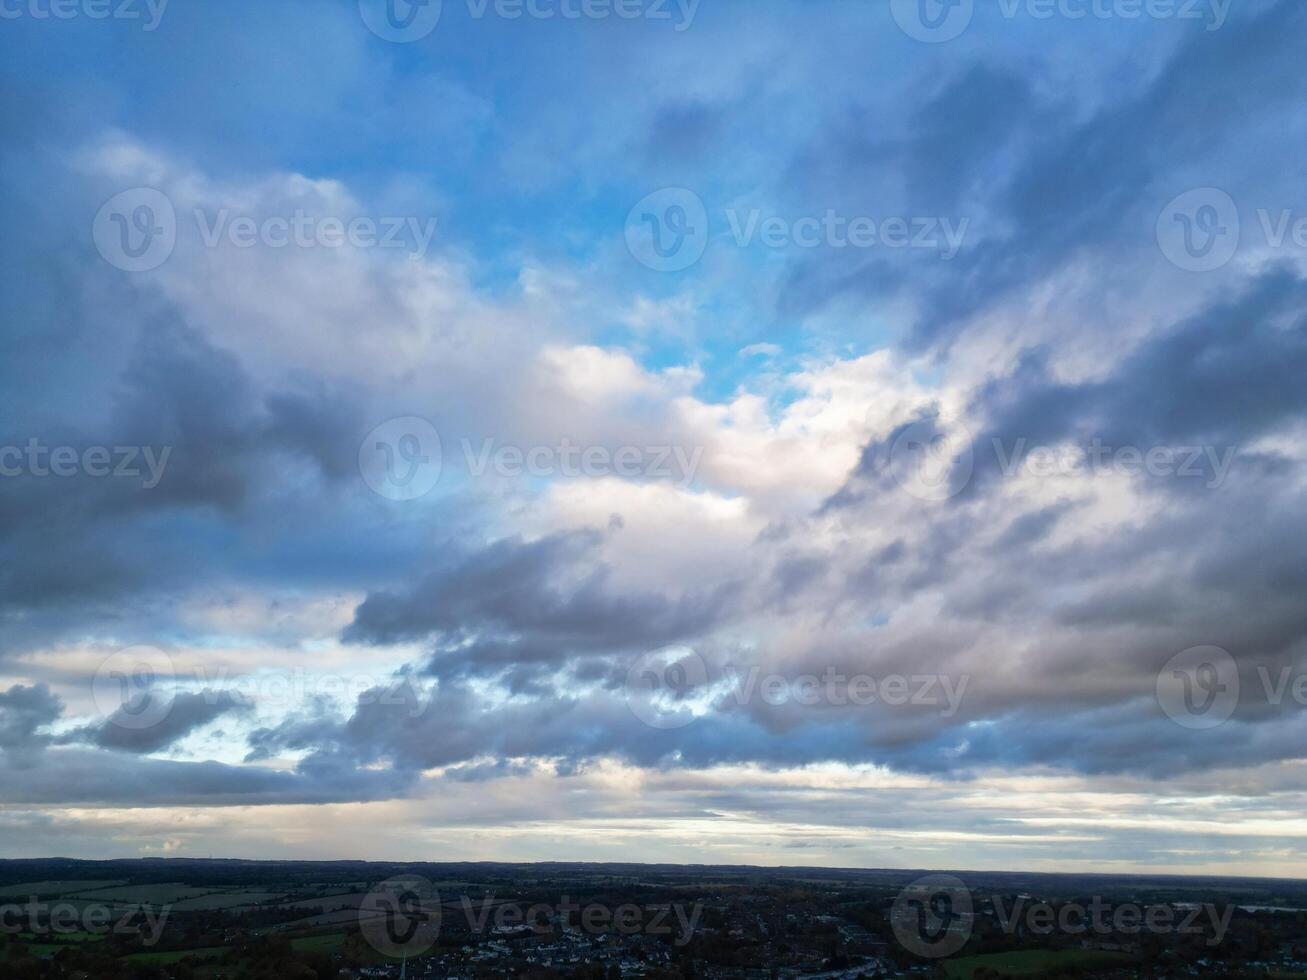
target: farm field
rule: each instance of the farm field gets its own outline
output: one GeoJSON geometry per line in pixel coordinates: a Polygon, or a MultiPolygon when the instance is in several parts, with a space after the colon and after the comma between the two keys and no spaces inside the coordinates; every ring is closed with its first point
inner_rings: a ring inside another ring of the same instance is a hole
{"type": "Polygon", "coordinates": [[[285,897],[285,892],[272,892],[257,890],[236,890],[234,891],[216,891],[212,893],[184,899],[171,904],[172,910],[176,912],[244,909],[266,904],[285,897]]]}
{"type": "Polygon", "coordinates": [[[1027,950],[965,957],[947,961],[943,965],[949,980],[970,980],[977,969],[986,967],[1011,976],[1036,975],[1052,970],[1072,967],[1081,968],[1103,967],[1116,963],[1127,962],[1132,958],[1125,954],[1096,951],[1068,950],[1027,950]]]}
{"type": "Polygon", "coordinates": [[[213,959],[228,953],[229,947],[206,947],[194,949],[184,950],[143,952],[129,955],[125,959],[131,962],[161,964],[168,964],[175,963],[187,958],[213,959]]]}
{"type": "Polygon", "coordinates": [[[20,898],[47,898],[73,894],[83,890],[117,886],[124,884],[123,879],[96,881],[95,880],[37,881],[0,887],[0,900],[20,898]]]}
{"type": "Polygon", "coordinates": [[[294,949],[301,952],[335,953],[340,951],[347,937],[347,933],[332,933],[324,935],[296,938],[291,940],[291,944],[294,949]]]}
{"type": "Polygon", "coordinates": [[[175,903],[184,899],[212,894],[218,889],[185,885],[181,883],[165,883],[161,884],[133,885],[109,887],[95,887],[67,893],[67,897],[78,899],[108,903],[162,905],[175,903]]]}

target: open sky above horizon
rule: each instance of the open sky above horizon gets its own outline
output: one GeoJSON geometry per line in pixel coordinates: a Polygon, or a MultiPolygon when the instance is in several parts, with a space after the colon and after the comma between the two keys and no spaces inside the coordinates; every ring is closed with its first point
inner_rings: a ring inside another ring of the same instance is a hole
{"type": "Polygon", "coordinates": [[[0,1],[0,856],[586,861],[1307,876],[1307,92],[1307,6],[1295,0],[428,0],[153,0],[0,1]]]}

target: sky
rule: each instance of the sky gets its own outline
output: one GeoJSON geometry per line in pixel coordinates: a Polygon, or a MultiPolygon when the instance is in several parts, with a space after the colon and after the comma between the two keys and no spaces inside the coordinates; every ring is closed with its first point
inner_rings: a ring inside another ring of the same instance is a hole
{"type": "Polygon", "coordinates": [[[209,857],[420,860],[593,860],[865,867],[1307,875],[1307,225],[1306,6],[1296,0],[527,0],[0,0],[0,857],[209,857]]]}

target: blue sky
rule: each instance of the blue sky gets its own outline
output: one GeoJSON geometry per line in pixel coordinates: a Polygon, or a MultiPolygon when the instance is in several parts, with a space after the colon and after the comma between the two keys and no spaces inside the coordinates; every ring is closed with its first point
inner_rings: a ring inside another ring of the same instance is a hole
{"type": "Polygon", "coordinates": [[[0,855],[616,859],[868,866],[1302,873],[1307,624],[1303,617],[1307,209],[1300,55],[1307,15],[1291,0],[1057,0],[697,3],[470,0],[124,4],[0,3],[1,200],[0,519],[0,855]]]}

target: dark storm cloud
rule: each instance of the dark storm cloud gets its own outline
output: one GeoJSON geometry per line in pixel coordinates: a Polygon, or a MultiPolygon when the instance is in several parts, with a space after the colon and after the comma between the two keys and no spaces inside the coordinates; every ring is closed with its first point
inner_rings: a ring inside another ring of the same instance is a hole
{"type": "Polygon", "coordinates": [[[549,696],[488,700],[485,695],[454,681],[444,681],[428,691],[408,687],[398,699],[380,690],[363,694],[351,717],[326,726],[321,719],[304,720],[255,733],[253,757],[265,757],[286,749],[303,749],[317,742],[318,748],[301,763],[301,770],[347,771],[384,762],[403,772],[479,763],[475,768],[459,770],[458,778],[484,778],[498,769],[483,767],[477,760],[530,759],[546,760],[567,769],[605,757],[616,757],[642,766],[686,766],[694,768],[728,762],[758,762],[795,765],[830,758],[868,761],[885,759],[847,719],[792,730],[779,740],[741,714],[719,712],[678,731],[660,731],[647,726],[625,705],[620,689],[571,694],[555,689],[549,696]]]}
{"type": "Polygon", "coordinates": [[[46,446],[137,447],[136,464],[145,472],[143,446],[160,462],[157,484],[147,487],[138,479],[96,476],[80,471],[68,478],[25,473],[0,480],[0,608],[25,614],[10,620],[11,638],[28,631],[68,630],[81,620],[126,618],[133,604],[185,584],[188,590],[225,564],[288,558],[296,549],[267,555],[268,540],[314,538],[321,547],[351,550],[347,541],[368,540],[360,552],[394,546],[394,536],[368,534],[324,518],[342,507],[340,492],[357,493],[357,442],[369,425],[360,402],[348,393],[309,381],[263,392],[255,387],[238,361],[193,330],[165,319],[145,325],[117,385],[117,396],[105,416],[87,415],[82,428],[39,426],[31,403],[13,405],[0,434],[0,444],[22,446],[35,436],[46,446]],[[253,550],[238,543],[263,538],[253,550]]]}
{"type": "Polygon", "coordinates": [[[160,721],[147,726],[134,725],[127,706],[120,708],[101,723],[64,736],[63,741],[91,743],[102,748],[140,754],[146,754],[164,749],[188,735],[210,724],[225,715],[241,713],[250,709],[250,703],[238,696],[226,691],[182,692],[169,696],[150,691],[140,696],[142,700],[131,705],[131,712],[154,711],[150,702],[158,698],[167,704],[159,709],[160,721]]]}
{"type": "MultiPolygon", "coordinates": [[[[786,672],[952,670],[969,674],[971,686],[956,718],[934,711],[803,708],[725,696],[689,727],[665,731],[649,728],[622,703],[623,651],[687,641],[706,651],[708,637],[741,610],[729,601],[746,583],[693,600],[620,592],[598,560],[602,532],[573,532],[531,541],[507,539],[443,564],[409,589],[370,593],[345,635],[358,643],[435,640],[430,670],[440,684],[406,689],[402,699],[363,698],[347,719],[321,712],[254,733],[250,759],[306,751],[300,771],[331,780],[377,764],[410,773],[452,765],[460,778],[482,779],[517,771],[505,759],[547,759],[566,773],[604,756],[653,767],[703,767],[733,762],[787,767],[820,761],[881,764],[908,771],[960,777],[987,767],[1049,766],[1093,774],[1135,773],[1152,778],[1298,757],[1298,713],[1249,704],[1230,723],[1225,738],[1198,736],[1163,717],[1148,693],[1168,657],[1189,646],[1212,642],[1234,651],[1254,683],[1253,663],[1288,666],[1307,629],[1299,597],[1307,572],[1297,541],[1307,532],[1296,489],[1297,467],[1235,467],[1217,492],[1179,494],[1144,527],[1126,527],[1052,546],[1052,535],[1078,520],[1086,504],[1071,500],[1012,510],[996,496],[996,475],[980,468],[963,494],[931,512],[926,534],[916,529],[852,562],[857,571],[842,577],[825,551],[808,552],[802,523],[763,536],[776,561],[766,561],[763,605],[785,614],[830,602],[891,609],[926,589],[943,589],[942,608],[951,619],[884,642],[873,630],[813,643],[785,665],[786,672]],[[999,625],[1043,649],[1015,670],[974,631],[999,625]],[[1177,570],[1158,581],[1145,576],[1154,564],[1177,570]],[[493,681],[491,688],[467,686],[470,675],[493,681]]],[[[1306,284],[1286,270],[1271,270],[1235,294],[1146,341],[1095,382],[1059,383],[1037,357],[976,395],[975,411],[992,422],[978,440],[1050,442],[1096,435],[1130,444],[1248,441],[1302,416],[1300,377],[1307,364],[1306,284]]],[[[882,494],[902,492],[884,467],[897,432],[868,447],[848,483],[813,518],[838,517],[851,534],[864,517],[874,523],[882,494]]]]}
{"type": "Polygon", "coordinates": [[[7,753],[23,751],[41,747],[49,743],[49,736],[37,734],[40,729],[46,728],[58,719],[63,710],[63,703],[44,684],[28,687],[16,685],[0,694],[0,749],[7,753]]]}
{"type": "MultiPolygon", "coordinates": [[[[1077,384],[1056,381],[1041,353],[1028,354],[1012,376],[991,382],[977,394],[976,412],[992,421],[975,442],[977,480],[992,475],[1003,460],[993,446],[998,442],[1008,457],[1020,446],[1049,446],[1069,438],[1087,446],[1096,437],[1109,447],[1202,446],[1221,452],[1240,447],[1307,413],[1307,388],[1301,381],[1307,373],[1307,282],[1285,267],[1266,271],[1233,297],[1217,299],[1208,309],[1146,342],[1119,362],[1104,380],[1077,384]]],[[[1166,483],[1173,489],[1186,488],[1183,480],[1166,483]]]]}
{"type": "Polygon", "coordinates": [[[257,391],[235,356],[215,348],[196,331],[168,323],[143,333],[137,353],[124,374],[117,429],[144,444],[173,446],[167,481],[159,483],[159,499],[140,497],[139,502],[153,506],[210,506],[233,511],[271,487],[287,474],[287,462],[301,461],[328,479],[339,479],[353,472],[362,413],[358,404],[315,383],[303,390],[257,391]]]}
{"type": "Polygon", "coordinates": [[[163,747],[238,707],[220,696],[209,706],[200,695],[178,695],[166,720],[151,728],[134,733],[112,726],[112,721],[53,737],[45,731],[62,717],[63,703],[43,685],[28,687],[17,685],[0,694],[0,802],[7,804],[94,804],[139,806],[283,804],[388,799],[410,792],[412,775],[400,772],[363,771],[350,766],[326,767],[307,765],[293,772],[256,767],[239,767],[210,762],[178,762],[141,757],[140,753],[163,747]],[[85,741],[122,751],[108,751],[71,746],[85,741]]]}
{"type": "Polygon", "coordinates": [[[727,582],[705,592],[690,592],[674,597],[658,593],[627,593],[615,586],[600,553],[604,532],[585,530],[559,533],[535,541],[507,538],[428,574],[406,592],[373,592],[360,606],[344,637],[352,642],[388,643],[440,636],[444,650],[429,666],[434,673],[444,676],[465,671],[500,670],[519,664],[554,664],[571,656],[664,646],[701,633],[722,618],[739,585],[727,582]]]}
{"type": "MultiPolygon", "coordinates": [[[[907,248],[896,254],[822,251],[798,261],[788,279],[782,308],[797,315],[843,296],[887,298],[907,289],[921,305],[913,339],[918,347],[949,342],[970,318],[998,300],[1049,275],[1075,254],[1099,254],[1101,274],[1111,275],[1118,254],[1144,247],[1159,262],[1152,239],[1155,218],[1166,201],[1195,185],[1192,178],[1176,177],[1179,165],[1208,160],[1212,169],[1229,174],[1221,159],[1235,135],[1275,119],[1301,101],[1307,82],[1300,71],[1298,39],[1307,23],[1307,8],[1293,0],[1283,0],[1260,13],[1228,21],[1217,40],[1209,33],[1191,32],[1159,73],[1138,92],[1116,92],[1088,115],[1032,93],[1032,78],[982,62],[960,69],[916,115],[907,138],[895,141],[847,138],[857,128],[846,114],[833,119],[820,147],[802,155],[795,173],[816,173],[814,189],[828,202],[856,200],[861,188],[894,186],[896,174],[910,174],[897,214],[972,216],[972,226],[964,248],[948,263],[907,248]],[[832,155],[824,164],[812,158],[832,155]]],[[[1236,173],[1242,183],[1261,163],[1245,157],[1236,173]]]]}
{"type": "MultiPolygon", "coordinates": [[[[249,734],[248,767],[144,758],[240,709],[231,699],[179,694],[165,723],[138,733],[109,722],[52,737],[61,703],[42,685],[0,693],[1,802],[185,805],[375,800],[414,792],[423,770],[448,766],[464,782],[523,774],[521,759],[551,760],[564,775],[606,756],[670,771],[744,762],[773,768],[839,760],[966,778],[982,767],[1035,767],[1167,777],[1302,756],[1297,715],[1248,704],[1220,734],[1194,735],[1161,716],[1147,693],[1170,654],[1198,642],[1226,645],[1243,664],[1294,665],[1307,635],[1305,525],[1299,465],[1271,449],[1240,456],[1224,488],[1172,493],[1146,518],[1104,528],[1083,501],[1006,502],[991,462],[953,501],[923,516],[878,509],[898,488],[883,464],[901,429],[868,446],[848,483],[815,514],[759,538],[744,581],[670,582],[665,589],[624,588],[602,559],[603,533],[575,531],[475,545],[457,535],[431,560],[431,524],[444,524],[448,508],[377,516],[350,498],[359,438],[373,423],[366,395],[305,372],[266,380],[281,347],[245,356],[202,332],[144,283],[87,271],[86,212],[61,225],[57,157],[96,129],[100,110],[200,158],[217,184],[227,162],[295,147],[276,167],[387,184],[394,174],[361,173],[375,159],[405,162],[456,192],[464,226],[492,227],[517,247],[525,213],[562,241],[606,241],[615,232],[562,221],[619,192],[603,180],[551,203],[536,185],[528,202],[467,174],[511,172],[506,151],[464,167],[460,151],[422,156],[400,100],[383,113],[358,81],[389,75],[356,53],[357,18],[330,12],[311,30],[247,37],[245,12],[221,13],[216,33],[198,5],[177,14],[214,53],[238,36],[315,86],[217,85],[208,74],[173,92],[146,47],[121,63],[144,80],[148,100],[114,92],[74,119],[51,84],[34,87],[8,67],[0,107],[10,137],[57,140],[59,149],[0,160],[22,233],[0,241],[5,300],[1,439],[171,446],[165,477],[155,489],[88,479],[0,481],[0,613],[7,643],[131,630],[171,636],[163,608],[216,582],[260,590],[310,591],[318,584],[365,597],[344,637],[359,644],[429,643],[410,686],[372,691],[343,716],[324,702],[249,734]],[[652,729],[622,702],[626,671],[636,651],[692,644],[717,668],[736,645],[749,645],[781,671],[970,672],[973,682],[959,714],[740,703],[729,692],[685,729],[652,729]],[[347,118],[326,119],[334,84],[349,97],[347,118]],[[220,142],[193,105],[224,109],[220,142]],[[325,130],[344,137],[324,158],[307,136],[325,130]],[[261,764],[303,757],[289,772],[261,764]]],[[[598,87],[570,88],[587,106],[516,107],[545,131],[562,117],[616,121],[614,143],[651,189],[678,163],[748,170],[737,184],[705,177],[710,207],[776,183],[807,213],[970,215],[973,235],[952,263],[927,254],[819,250],[792,265],[779,304],[796,324],[828,302],[908,297],[920,303],[914,344],[946,346],[973,317],[1086,255],[1105,294],[1150,236],[1157,206],[1179,191],[1233,171],[1243,187],[1291,155],[1255,143],[1268,126],[1286,132],[1304,91],[1299,55],[1307,14],[1298,0],[1284,0],[1211,36],[1187,36],[1165,63],[1083,105],[1061,94],[1049,68],[1030,60],[930,61],[949,66],[925,86],[893,83],[898,109],[878,102],[857,61],[791,65],[783,76],[817,91],[788,121],[769,87],[735,98],[711,92],[605,109],[598,87]],[[843,89],[832,80],[845,67],[857,82],[843,89]]],[[[1276,270],[1118,357],[1088,382],[1065,382],[1047,352],[1029,350],[1014,373],[974,393],[982,440],[1205,442],[1241,447],[1303,416],[1307,286],[1290,271],[1276,270]]],[[[534,182],[549,184],[595,163],[566,126],[549,137],[564,177],[537,173],[539,153],[522,156],[534,182]]],[[[399,360],[429,340],[426,323],[381,338],[376,349],[399,360]]],[[[743,811],[766,794],[722,791],[704,801],[743,811]]],[[[495,414],[494,397],[481,392],[459,411],[495,414]]],[[[306,349],[319,342],[312,330],[275,341],[306,349]]],[[[215,55],[206,71],[248,78],[215,55]]],[[[1168,315],[1140,303],[1139,318],[1163,323],[1168,315]]],[[[504,534],[496,512],[476,534],[504,534]]],[[[373,320],[409,303],[391,296],[373,320]]],[[[503,245],[468,240],[469,256],[503,245]]],[[[497,120],[488,141],[516,128],[497,120]]],[[[469,260],[472,279],[496,280],[469,260]]]]}
{"type": "Polygon", "coordinates": [[[390,799],[410,793],[412,781],[407,774],[384,771],[335,770],[329,773],[288,772],[253,766],[234,766],[211,762],[175,762],[100,751],[61,748],[46,750],[39,766],[5,769],[0,785],[0,799],[9,804],[74,804],[120,806],[233,806],[344,802],[390,799]]]}
{"type": "MultiPolygon", "coordinates": [[[[1243,453],[1252,441],[1298,421],[1307,411],[1307,389],[1300,380],[1307,374],[1307,281],[1283,267],[1269,269],[1243,286],[1235,295],[1216,298],[1209,307],[1147,340],[1110,367],[1101,381],[1067,382],[1055,378],[1045,350],[1028,351],[1011,375],[988,382],[974,394],[972,412],[989,423],[986,429],[955,443],[945,499],[961,506],[990,491],[990,483],[1024,464],[1031,450],[1055,446],[1068,440],[1083,450],[1098,442],[1109,451],[1132,447],[1144,453],[1155,447],[1201,451],[1192,464],[1201,470],[1203,481],[1174,478],[1152,479],[1148,485],[1176,492],[1213,491],[1227,459],[1232,480],[1272,480],[1292,473],[1293,464],[1270,453],[1243,453]]],[[[915,460],[901,448],[901,436],[922,444],[949,434],[951,422],[933,409],[866,445],[848,482],[825,503],[824,511],[838,511],[883,494],[902,493],[902,479],[915,460]]],[[[1054,526],[1051,518],[1036,526],[1027,514],[1018,527],[1028,540],[1054,526]]]]}

